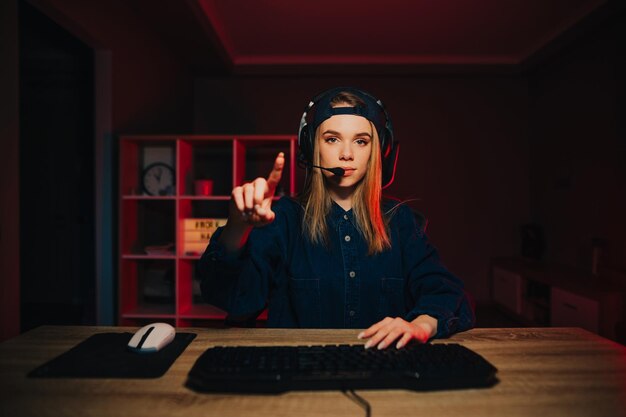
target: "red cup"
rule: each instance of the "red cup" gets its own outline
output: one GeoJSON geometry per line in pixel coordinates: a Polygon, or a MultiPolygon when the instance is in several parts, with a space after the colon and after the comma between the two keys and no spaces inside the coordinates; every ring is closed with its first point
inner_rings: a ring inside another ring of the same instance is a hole
{"type": "Polygon", "coordinates": [[[208,196],[212,195],[213,191],[213,180],[197,180],[194,182],[195,188],[195,195],[204,196],[208,196]]]}

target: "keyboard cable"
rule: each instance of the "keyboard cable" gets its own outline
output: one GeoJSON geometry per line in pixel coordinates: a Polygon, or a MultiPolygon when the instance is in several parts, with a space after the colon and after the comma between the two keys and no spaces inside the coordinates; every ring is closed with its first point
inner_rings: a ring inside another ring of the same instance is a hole
{"type": "Polygon", "coordinates": [[[367,417],[371,417],[371,407],[368,401],[364,399],[355,392],[354,390],[350,389],[343,389],[342,392],[349,398],[356,403],[365,410],[365,416],[367,417]]]}

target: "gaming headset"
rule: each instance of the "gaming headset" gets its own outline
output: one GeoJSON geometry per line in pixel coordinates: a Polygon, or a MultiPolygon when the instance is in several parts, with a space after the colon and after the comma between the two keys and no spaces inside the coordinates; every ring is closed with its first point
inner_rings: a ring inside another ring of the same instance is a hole
{"type": "MultiPolygon", "coordinates": [[[[309,168],[313,167],[313,155],[315,132],[318,126],[325,120],[335,115],[342,114],[350,114],[364,117],[373,123],[379,136],[382,159],[382,185],[384,189],[393,182],[399,147],[394,141],[392,124],[388,114],[382,102],[367,92],[351,87],[338,87],[323,92],[314,97],[307,105],[301,118],[298,136],[298,159],[299,163],[309,168]],[[353,107],[331,107],[331,101],[342,92],[350,93],[361,99],[366,104],[353,107]]],[[[337,174],[337,168],[327,168],[317,167],[333,172],[338,175],[343,175],[343,170],[339,169],[341,173],[337,174]]]]}

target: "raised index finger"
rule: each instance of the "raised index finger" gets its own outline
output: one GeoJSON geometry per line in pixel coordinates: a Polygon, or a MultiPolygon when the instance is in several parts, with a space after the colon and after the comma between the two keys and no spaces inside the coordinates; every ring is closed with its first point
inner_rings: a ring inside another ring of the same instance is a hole
{"type": "Polygon", "coordinates": [[[285,161],[283,152],[279,152],[275,161],[274,166],[268,177],[267,182],[268,189],[269,193],[273,194],[275,190],[281,179],[285,161]]]}

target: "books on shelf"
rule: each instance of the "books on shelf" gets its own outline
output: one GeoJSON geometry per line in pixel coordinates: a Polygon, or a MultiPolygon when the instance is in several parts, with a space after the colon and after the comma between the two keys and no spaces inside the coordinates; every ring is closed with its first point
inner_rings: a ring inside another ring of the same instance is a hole
{"type": "Polygon", "coordinates": [[[183,229],[186,231],[203,231],[213,233],[217,228],[225,225],[228,218],[185,218],[184,221],[184,225],[183,229]]]}
{"type": "Polygon", "coordinates": [[[208,245],[208,241],[206,242],[193,242],[183,241],[183,251],[184,255],[191,256],[198,256],[203,254],[205,250],[208,245]]]}
{"type": "Polygon", "coordinates": [[[173,255],[174,253],[174,243],[168,243],[164,245],[155,245],[147,246],[143,249],[146,253],[146,254],[155,256],[156,255],[173,255]]]}
{"type": "Polygon", "coordinates": [[[212,235],[217,228],[225,225],[227,220],[226,218],[188,218],[183,220],[183,253],[186,255],[201,255],[206,248],[212,235]]]}

